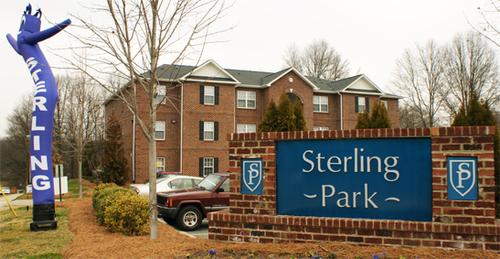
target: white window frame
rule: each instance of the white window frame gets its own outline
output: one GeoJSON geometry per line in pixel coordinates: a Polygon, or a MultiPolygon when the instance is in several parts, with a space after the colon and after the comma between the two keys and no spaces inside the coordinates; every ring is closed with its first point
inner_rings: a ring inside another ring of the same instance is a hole
{"type": "Polygon", "coordinates": [[[204,140],[213,141],[215,138],[215,123],[213,122],[208,122],[204,121],[203,134],[203,138],[204,140]],[[211,137],[210,135],[211,133],[211,137]]]}
{"type": "Polygon", "coordinates": [[[256,125],[254,124],[237,124],[237,133],[255,133],[256,131],[256,125]]]}
{"type": "Polygon", "coordinates": [[[157,87],[157,91],[156,104],[166,104],[166,97],[165,99],[166,93],[166,86],[162,85],[158,85],[157,87]]]}
{"type": "Polygon", "coordinates": [[[256,107],[256,92],[252,91],[237,91],[237,108],[255,109],[256,107]],[[241,105],[240,105],[240,101],[242,101],[245,103],[241,105]]]}
{"type": "Polygon", "coordinates": [[[165,140],[166,132],[166,125],[165,121],[156,121],[155,130],[155,140],[165,140]],[[158,134],[162,134],[163,137],[162,138],[158,138],[158,134]]]}
{"type": "Polygon", "coordinates": [[[313,111],[316,112],[320,112],[327,113],[328,111],[328,97],[326,96],[313,96],[313,111]]]}
{"type": "Polygon", "coordinates": [[[366,109],[366,97],[358,97],[358,113],[363,113],[366,109]]]}
{"type": "Polygon", "coordinates": [[[329,129],[328,127],[318,126],[314,126],[313,131],[328,131],[329,129]]]}
{"type": "Polygon", "coordinates": [[[214,105],[215,103],[215,87],[213,86],[204,86],[204,104],[207,105],[214,105]],[[210,100],[211,97],[211,102],[210,100]]]}
{"type": "Polygon", "coordinates": [[[212,173],[214,173],[215,167],[215,159],[212,157],[204,157],[203,160],[203,176],[207,176],[212,173]],[[210,172],[207,172],[208,171],[210,172]]]}
{"type": "Polygon", "coordinates": [[[166,171],[165,170],[165,158],[163,157],[157,157],[156,160],[156,171],[157,173],[162,172],[166,171]],[[160,165],[159,167],[159,163],[161,163],[160,165]]]}

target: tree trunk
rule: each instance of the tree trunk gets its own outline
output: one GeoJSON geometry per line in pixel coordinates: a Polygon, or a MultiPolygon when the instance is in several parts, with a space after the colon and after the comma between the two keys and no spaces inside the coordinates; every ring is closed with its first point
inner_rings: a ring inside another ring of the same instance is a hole
{"type": "MultiPolygon", "coordinates": [[[[154,131],[148,141],[149,153],[149,195],[150,204],[149,202],[149,210],[150,232],[150,239],[159,239],[158,228],[157,212],[156,179],[156,141],[154,137],[154,131]]],[[[152,122],[155,123],[155,121],[152,122]]]]}
{"type": "Polygon", "coordinates": [[[82,158],[81,153],[78,157],[78,177],[79,192],[79,197],[81,200],[82,196],[82,158]]]}

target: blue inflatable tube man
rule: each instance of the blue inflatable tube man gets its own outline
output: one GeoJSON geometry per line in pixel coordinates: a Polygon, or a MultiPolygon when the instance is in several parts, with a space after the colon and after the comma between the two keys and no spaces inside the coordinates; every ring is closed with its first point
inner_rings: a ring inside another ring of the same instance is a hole
{"type": "Polygon", "coordinates": [[[41,19],[42,12],[38,9],[34,15],[31,15],[31,5],[28,5],[23,15],[19,31],[17,35],[17,41],[9,34],[7,34],[7,39],[16,52],[22,56],[34,81],[36,90],[34,97],[32,116],[32,121],[30,139],[30,164],[33,195],[33,221],[30,225],[31,230],[43,230],[43,228],[48,228],[53,229],[57,228],[57,222],[55,219],[55,199],[53,181],[52,152],[52,140],[54,111],[58,96],[56,81],[49,65],[38,44],[40,42],[51,37],[61,31],[72,22],[68,19],[57,25],[40,32],[41,19]]]}

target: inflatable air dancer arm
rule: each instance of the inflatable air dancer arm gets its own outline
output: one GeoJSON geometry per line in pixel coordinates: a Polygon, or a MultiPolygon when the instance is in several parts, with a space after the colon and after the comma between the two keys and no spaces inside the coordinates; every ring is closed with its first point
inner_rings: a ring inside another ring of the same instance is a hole
{"type": "Polygon", "coordinates": [[[34,81],[36,90],[34,98],[30,139],[30,165],[33,194],[33,221],[30,225],[31,230],[41,230],[44,228],[57,229],[57,220],[54,220],[55,214],[55,198],[53,182],[52,151],[52,141],[54,110],[58,97],[57,85],[53,74],[49,65],[38,44],[40,42],[51,37],[61,31],[72,22],[68,19],[53,27],[40,31],[41,17],[41,12],[39,8],[34,15],[31,15],[31,5],[28,5],[23,15],[20,28],[17,37],[17,41],[11,35],[7,34],[7,39],[16,52],[22,56],[34,81]]]}

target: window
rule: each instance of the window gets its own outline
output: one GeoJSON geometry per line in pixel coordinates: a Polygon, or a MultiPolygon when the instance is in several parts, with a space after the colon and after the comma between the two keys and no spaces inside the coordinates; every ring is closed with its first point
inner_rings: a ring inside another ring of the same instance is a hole
{"type": "Polygon", "coordinates": [[[219,87],[217,86],[206,86],[200,85],[200,104],[211,105],[218,105],[219,103],[219,87]]]}
{"type": "Polygon", "coordinates": [[[164,172],[165,170],[165,158],[161,157],[157,157],[156,160],[156,171],[157,173],[161,172],[164,172]]]}
{"type": "Polygon", "coordinates": [[[316,126],[312,129],[315,131],[326,131],[330,129],[327,127],[316,126]]]}
{"type": "Polygon", "coordinates": [[[313,111],[316,112],[328,112],[328,97],[326,96],[314,96],[313,99],[313,111]]]}
{"type": "Polygon", "coordinates": [[[213,106],[215,97],[215,92],[214,87],[210,86],[205,86],[204,104],[212,104],[213,106]]]}
{"type": "Polygon", "coordinates": [[[216,157],[200,157],[199,160],[199,176],[202,177],[208,176],[210,174],[218,172],[218,158],[216,157]]]}
{"type": "Polygon", "coordinates": [[[388,110],[388,102],[386,101],[381,101],[381,104],[386,108],[384,109],[388,110]]]}
{"type": "Polygon", "coordinates": [[[255,108],[256,106],[256,93],[251,91],[238,91],[237,94],[237,107],[240,108],[255,108]]]}
{"type": "Polygon", "coordinates": [[[237,133],[255,133],[256,131],[256,125],[254,124],[237,124],[237,133]]]}
{"type": "Polygon", "coordinates": [[[165,140],[165,121],[156,121],[156,126],[155,139],[158,140],[165,140]]]}
{"type": "Polygon", "coordinates": [[[369,98],[367,97],[355,97],[355,112],[358,113],[362,113],[365,111],[369,112],[369,98]]]}
{"type": "Polygon", "coordinates": [[[224,189],[221,191],[225,192],[229,192],[230,190],[230,180],[228,177],[222,184],[219,188],[220,188],[224,189]]]}
{"type": "Polygon", "coordinates": [[[175,189],[187,189],[194,188],[195,186],[193,179],[188,178],[184,179],[180,178],[182,179],[175,179],[169,182],[168,185],[170,188],[175,189]]]}
{"type": "Polygon", "coordinates": [[[160,85],[159,84],[157,88],[157,92],[156,103],[159,104],[166,104],[166,97],[165,99],[166,91],[166,86],[160,85]]]}
{"type": "Polygon", "coordinates": [[[204,122],[204,140],[214,140],[214,122],[204,122]]]}
{"type": "Polygon", "coordinates": [[[209,122],[205,121],[200,121],[199,126],[199,140],[207,140],[211,141],[213,140],[217,141],[218,139],[218,122],[216,121],[209,122]]]}

